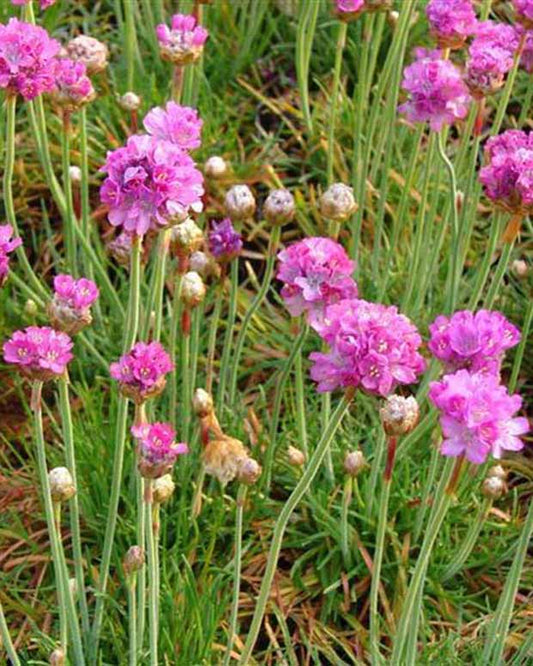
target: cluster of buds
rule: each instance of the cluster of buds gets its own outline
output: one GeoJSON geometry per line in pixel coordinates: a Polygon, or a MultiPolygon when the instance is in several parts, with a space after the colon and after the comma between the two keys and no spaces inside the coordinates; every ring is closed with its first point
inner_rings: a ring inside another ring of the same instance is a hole
{"type": "Polygon", "coordinates": [[[342,183],[334,183],[324,191],[320,198],[320,211],[322,216],[326,219],[335,222],[344,222],[356,211],[357,207],[353,192],[353,188],[342,183]]]}
{"type": "Polygon", "coordinates": [[[53,502],[60,504],[69,500],[76,494],[76,488],[71,473],[66,467],[56,467],[49,471],[48,475],[50,487],[50,491],[53,502]]]}
{"type": "Polygon", "coordinates": [[[488,470],[487,476],[484,480],[482,486],[482,493],[487,499],[496,500],[506,493],[508,489],[506,481],[507,477],[507,471],[500,465],[495,465],[488,470]]]}

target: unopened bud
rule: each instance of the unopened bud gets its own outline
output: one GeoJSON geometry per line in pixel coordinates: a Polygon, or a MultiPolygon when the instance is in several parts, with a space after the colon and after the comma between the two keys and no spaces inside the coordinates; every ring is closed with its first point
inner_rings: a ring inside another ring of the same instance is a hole
{"type": "Polygon", "coordinates": [[[507,491],[507,487],[506,483],[503,479],[496,476],[489,476],[484,479],[482,486],[482,491],[483,495],[489,499],[494,500],[498,499],[507,491]]]}
{"type": "Polygon", "coordinates": [[[287,452],[287,459],[290,465],[293,466],[300,467],[304,465],[306,461],[306,457],[304,452],[297,448],[289,445],[287,452]]]}
{"type": "Polygon", "coordinates": [[[507,471],[500,465],[495,465],[490,468],[489,469],[487,475],[490,477],[495,477],[504,480],[507,478],[507,471]]]}
{"type": "Polygon", "coordinates": [[[225,204],[226,212],[232,220],[243,220],[252,217],[256,209],[256,202],[253,194],[248,186],[244,185],[234,185],[227,193],[225,199],[225,204]]]}
{"type": "Polygon", "coordinates": [[[49,660],[50,666],[64,666],[66,662],[65,654],[62,648],[57,648],[50,654],[50,658],[49,660]]]}
{"type": "Polygon", "coordinates": [[[25,304],[24,309],[25,313],[30,316],[35,316],[38,312],[38,307],[34,300],[30,299],[28,299],[25,304]]]}
{"type": "Polygon", "coordinates": [[[388,12],[387,19],[390,25],[393,29],[397,26],[399,19],[399,12],[395,10],[388,12]]]}
{"type": "Polygon", "coordinates": [[[74,165],[69,167],[69,177],[72,183],[77,184],[81,183],[82,177],[82,173],[80,167],[74,165]]]}
{"type": "Polygon", "coordinates": [[[260,465],[255,459],[248,457],[242,463],[239,470],[237,477],[240,482],[247,485],[251,485],[255,484],[258,479],[261,475],[262,469],[260,465]]]}
{"type": "Polygon", "coordinates": [[[207,279],[211,277],[216,278],[220,276],[221,270],[219,265],[212,256],[202,251],[194,251],[189,258],[189,269],[201,275],[202,278],[207,279]]]}
{"type": "Polygon", "coordinates": [[[196,224],[192,218],[187,218],[182,222],[171,228],[171,243],[178,254],[184,254],[189,255],[202,247],[204,240],[203,232],[196,224]]]}
{"type": "Polygon", "coordinates": [[[153,492],[153,499],[154,503],[161,504],[170,499],[175,489],[175,485],[170,474],[166,474],[154,480],[152,488],[153,492]]]}
{"type": "Polygon", "coordinates": [[[352,477],[356,477],[363,470],[366,465],[366,461],[363,452],[360,450],[354,450],[346,453],[344,460],[344,469],[347,474],[352,477]]]}
{"type": "Polygon", "coordinates": [[[131,112],[136,111],[140,108],[141,104],[141,100],[140,96],[133,92],[129,91],[119,97],[118,102],[120,107],[125,110],[131,112]]]}
{"type": "Polygon", "coordinates": [[[51,495],[54,502],[64,502],[73,497],[76,491],[71,474],[66,467],[56,467],[49,471],[48,473],[51,495]]]}
{"type": "Polygon", "coordinates": [[[68,57],[75,61],[84,63],[87,69],[87,74],[90,75],[103,71],[107,65],[108,57],[108,51],[107,46],[98,40],[92,37],[84,35],[80,35],[70,41],[67,45],[66,49],[68,57]]]}
{"type": "Polygon", "coordinates": [[[211,395],[208,392],[201,388],[197,388],[194,393],[193,398],[193,410],[196,416],[200,418],[204,418],[212,414],[214,410],[213,399],[211,395]]]}
{"type": "Polygon", "coordinates": [[[292,220],[295,214],[295,203],[293,195],[286,189],[276,189],[271,192],[264,203],[263,212],[265,219],[271,224],[275,226],[283,225],[292,220]]]}
{"type": "Polygon", "coordinates": [[[512,262],[511,268],[516,277],[523,278],[527,277],[529,270],[527,262],[521,259],[517,259],[512,262]]]}
{"type": "Polygon", "coordinates": [[[200,304],[204,300],[206,292],[206,287],[200,275],[193,271],[189,271],[183,276],[181,286],[181,300],[188,308],[193,308],[200,304]]]}
{"type": "Polygon", "coordinates": [[[123,567],[124,571],[127,576],[140,570],[144,566],[145,560],[145,556],[144,549],[139,546],[135,545],[130,547],[123,559],[123,567]]]}
{"type": "Polygon", "coordinates": [[[418,422],[419,418],[419,407],[415,398],[411,396],[407,398],[397,395],[391,395],[385,401],[383,405],[380,409],[380,415],[384,429],[387,435],[394,436],[405,435],[414,429],[418,422]]]}
{"type": "Polygon", "coordinates": [[[329,187],[322,195],[320,199],[320,211],[323,217],[331,221],[342,222],[347,220],[356,210],[356,205],[352,188],[342,183],[335,183],[329,187]]]}
{"type": "Polygon", "coordinates": [[[226,176],[229,170],[227,162],[223,158],[219,156],[211,156],[206,162],[204,168],[205,176],[214,180],[222,179],[226,176]]]}

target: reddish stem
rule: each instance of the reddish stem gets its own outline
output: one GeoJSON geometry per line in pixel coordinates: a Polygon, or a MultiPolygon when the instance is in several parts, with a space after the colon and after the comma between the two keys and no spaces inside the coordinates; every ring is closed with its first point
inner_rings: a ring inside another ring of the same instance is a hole
{"type": "Polygon", "coordinates": [[[463,455],[458,457],[455,463],[450,480],[447,487],[445,492],[449,495],[454,494],[457,487],[463,465],[465,459],[463,455]]]}
{"type": "Polygon", "coordinates": [[[191,314],[189,309],[185,308],[182,313],[182,320],[181,322],[182,332],[184,336],[188,336],[190,334],[191,324],[191,314]]]}
{"type": "Polygon", "coordinates": [[[138,111],[135,109],[131,111],[130,118],[130,123],[131,133],[135,135],[138,131],[138,111]]]}
{"type": "Polygon", "coordinates": [[[395,457],[396,453],[397,443],[397,436],[389,436],[387,440],[388,449],[387,450],[387,457],[385,469],[384,474],[384,479],[387,483],[391,480],[395,457]]]}

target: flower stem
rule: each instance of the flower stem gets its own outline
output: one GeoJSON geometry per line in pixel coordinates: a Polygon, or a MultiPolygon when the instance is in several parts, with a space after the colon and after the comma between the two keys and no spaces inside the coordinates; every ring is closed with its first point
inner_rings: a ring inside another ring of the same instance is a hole
{"type": "Polygon", "coordinates": [[[515,391],[524,355],[525,349],[528,343],[529,337],[529,332],[533,318],[533,299],[530,299],[527,308],[524,318],[524,322],[522,326],[522,333],[520,342],[515,355],[511,376],[508,384],[509,392],[512,393],[515,391]]]}
{"type": "Polygon", "coordinates": [[[21,666],[21,664],[10,636],[9,630],[1,603],[0,604],[0,635],[2,642],[2,646],[6,653],[10,661],[12,666],[21,666]]]}
{"type": "Polygon", "coordinates": [[[292,513],[308,490],[318,472],[326,452],[334,437],[348,409],[354,393],[349,389],[333,413],[327,427],[324,431],[304,471],[292,493],[284,505],[277,520],[275,525],[270,549],[260,590],[248,635],[239,663],[244,665],[249,663],[259,632],[264,616],[281,549],[283,537],[292,513]]]}
{"type": "MultiPolygon", "coordinates": [[[[142,651],[144,642],[146,611],[146,567],[142,566],[137,575],[136,587],[137,599],[137,627],[136,631],[137,651],[138,655],[142,651]]],[[[146,541],[147,516],[144,505],[145,487],[145,480],[136,469],[136,489],[137,511],[136,539],[138,544],[142,544],[143,549],[146,541]]]]}
{"type": "Polygon", "coordinates": [[[335,132],[337,115],[340,80],[344,50],[346,41],[348,23],[344,21],[340,21],[338,27],[338,31],[335,62],[333,76],[333,81],[329,119],[327,149],[327,181],[328,185],[333,183],[334,177],[335,132]]]}
{"type": "Polygon", "coordinates": [[[309,100],[309,68],[314,37],[317,19],[320,7],[320,2],[303,2],[299,4],[298,25],[296,43],[296,53],[295,58],[297,77],[302,109],[305,123],[309,133],[312,134],[313,130],[312,119],[309,100]]]}
{"type": "MultiPolygon", "coordinates": [[[[188,441],[188,437],[191,418],[191,406],[192,402],[191,383],[191,369],[190,365],[191,359],[191,341],[190,324],[187,328],[182,326],[180,352],[181,374],[181,399],[180,422],[180,428],[181,436],[184,441],[188,441]]],[[[185,306],[183,309],[183,316],[191,318],[190,312],[185,306]]]]}
{"type": "MultiPolygon", "coordinates": [[[[81,182],[81,232],[89,244],[91,241],[90,216],[89,185],[89,170],[88,147],[87,122],[86,107],[81,107],[79,119],[80,146],[81,182]]],[[[89,258],[83,252],[83,260],[85,264],[84,270],[89,278],[93,279],[94,275],[94,270],[93,265],[89,258]]]]}
{"type": "Polygon", "coordinates": [[[211,319],[208,340],[208,348],[206,366],[206,390],[210,395],[212,392],[214,373],[214,365],[218,327],[219,323],[223,299],[223,281],[221,281],[220,286],[216,291],[215,296],[215,302],[213,311],[211,315],[211,319]]]}
{"type": "Polygon", "coordinates": [[[219,383],[217,397],[217,410],[220,415],[224,400],[226,387],[227,377],[230,371],[230,359],[233,335],[235,325],[237,306],[238,284],[238,260],[234,259],[231,265],[229,303],[223,347],[219,376],[219,383]]]}
{"type": "Polygon", "coordinates": [[[68,272],[76,277],[78,276],[77,265],[76,238],[74,230],[74,226],[76,222],[73,209],[72,186],[69,170],[70,168],[70,116],[68,112],[63,112],[63,126],[61,134],[61,148],[62,162],[63,184],[66,205],[64,223],[64,236],[66,255],[66,263],[68,272]]]}
{"type": "Polygon", "coordinates": [[[146,532],[147,546],[148,577],[149,581],[149,604],[148,602],[150,657],[150,666],[158,666],[158,604],[159,600],[158,577],[156,567],[156,548],[154,512],[154,508],[152,494],[152,479],[146,479],[145,484],[145,507],[147,522],[147,528],[146,532]]]}
{"type": "Polygon", "coordinates": [[[444,571],[442,575],[442,580],[445,581],[449,580],[459,572],[473,549],[485,522],[487,516],[492,506],[492,500],[486,498],[482,503],[474,520],[471,522],[466,535],[462,538],[460,547],[456,552],[453,558],[444,571]]]}
{"type": "Polygon", "coordinates": [[[129,647],[129,666],[137,666],[137,639],[136,635],[137,621],[136,586],[136,573],[133,573],[128,576],[127,584],[128,608],[129,647]]]}
{"type": "Polygon", "coordinates": [[[134,15],[134,7],[137,5],[128,0],[124,0],[123,6],[125,21],[125,31],[124,35],[125,39],[125,50],[127,69],[126,83],[127,83],[127,91],[133,91],[134,87],[134,80],[135,66],[134,59],[137,43],[134,15]]]}
{"type": "Polygon", "coordinates": [[[498,293],[506,271],[509,268],[510,260],[514,247],[514,241],[504,243],[504,247],[499,259],[494,275],[486,297],[484,301],[484,307],[487,309],[491,309],[498,293]]]}
{"type": "Polygon", "coordinates": [[[345,566],[349,569],[352,565],[352,555],[350,547],[349,534],[349,528],[348,519],[349,509],[353,496],[353,489],[354,479],[347,473],[345,480],[343,489],[341,513],[341,549],[345,566]]]}
{"type": "MultiPolygon", "coordinates": [[[[177,350],[178,334],[181,330],[180,324],[181,314],[181,288],[183,273],[179,270],[175,278],[172,305],[172,310],[170,336],[170,353],[172,358],[176,360],[177,350]]],[[[170,393],[170,413],[169,420],[176,430],[178,420],[178,412],[177,408],[178,400],[178,376],[175,368],[170,377],[171,386],[170,393]]]]}

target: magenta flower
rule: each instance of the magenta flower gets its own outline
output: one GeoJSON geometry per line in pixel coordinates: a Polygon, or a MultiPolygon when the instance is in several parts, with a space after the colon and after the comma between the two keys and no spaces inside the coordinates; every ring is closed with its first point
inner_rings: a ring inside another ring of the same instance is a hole
{"type": "Polygon", "coordinates": [[[513,418],[514,414],[520,409],[522,401],[519,395],[509,395],[507,389],[500,384],[497,376],[480,373],[472,374],[466,370],[460,370],[452,375],[447,375],[440,381],[431,383],[429,394],[430,399],[441,413],[440,420],[444,438],[440,451],[445,456],[457,457],[463,455],[472,463],[483,464],[491,454],[494,458],[501,458],[503,451],[517,451],[522,449],[524,445],[520,437],[529,431],[528,419],[521,417],[513,418]]]}
{"type": "Polygon", "coordinates": [[[441,47],[460,48],[466,39],[475,32],[477,21],[476,15],[471,0],[430,0],[426,8],[426,13],[430,26],[431,32],[435,37],[441,47]]]}
{"type": "Polygon", "coordinates": [[[418,350],[423,342],[416,328],[408,318],[398,313],[397,308],[350,298],[328,307],[323,322],[314,327],[331,348],[328,353],[313,352],[309,357],[315,363],[311,369],[311,378],[317,382],[319,392],[333,391],[338,388],[359,387],[366,392],[383,396],[389,395],[397,386],[414,383],[427,365],[418,350]]]}
{"type": "Polygon", "coordinates": [[[118,362],[111,363],[110,371],[111,377],[118,381],[122,394],[131,399],[137,404],[141,404],[149,398],[159,394],[164,388],[166,381],[165,375],[169,373],[174,367],[170,357],[159,342],[144,343],[139,342],[126,354],[121,357],[118,362]]]}
{"type": "Polygon", "coordinates": [[[17,365],[20,372],[31,379],[45,381],[64,374],[67,365],[73,357],[71,351],[73,344],[70,338],[66,333],[56,331],[49,327],[42,327],[30,326],[23,330],[16,331],[9,340],[4,343],[3,348],[4,360],[8,363],[17,365]]]}
{"type": "MultiPolygon", "coordinates": [[[[56,0],[40,0],[40,10],[44,10],[56,3],[56,0]]],[[[11,0],[12,4],[17,6],[21,6],[29,4],[30,0],[11,0]]]]}
{"type": "Polygon", "coordinates": [[[485,153],[488,159],[488,164],[480,170],[479,178],[484,187],[486,195],[501,207],[508,211],[526,214],[533,209],[533,135],[519,130],[509,130],[499,135],[491,138],[486,142],[485,153]]]}
{"type": "Polygon", "coordinates": [[[0,287],[4,285],[7,279],[9,268],[9,254],[22,244],[22,240],[19,238],[13,238],[13,228],[7,224],[5,225],[0,225],[0,287]]]}
{"type": "Polygon", "coordinates": [[[164,140],[174,144],[185,150],[190,150],[198,148],[201,144],[201,132],[203,121],[199,118],[197,110],[193,108],[179,105],[172,101],[169,101],[165,108],[159,107],[153,108],[145,117],[143,123],[147,132],[156,138],[164,140]]]}
{"type": "Polygon", "coordinates": [[[90,308],[99,296],[99,290],[94,282],[85,278],[76,279],[69,275],[62,275],[54,277],[54,297],[49,306],[48,310],[53,326],[71,335],[77,333],[92,322],[90,308]]]}
{"type": "Polygon", "coordinates": [[[61,58],[56,60],[55,65],[55,89],[53,95],[57,104],[70,110],[75,110],[94,99],[95,92],[91,81],[86,73],[86,67],[84,63],[80,61],[75,61],[68,58],[61,58]]]}
{"type": "Polygon", "coordinates": [[[108,219],[113,226],[122,226],[125,231],[142,236],[150,229],[154,230],[185,219],[189,208],[197,212],[202,211],[203,178],[189,155],[174,144],[144,135],[132,135],[125,146],[107,153],[106,165],[100,169],[108,175],[101,187],[100,193],[102,202],[109,205],[108,219]]]}
{"type": "Polygon", "coordinates": [[[517,20],[525,25],[525,26],[530,28],[533,27],[533,0],[512,0],[515,10],[517,16],[517,20]]]}
{"type": "Polygon", "coordinates": [[[177,14],[172,17],[170,29],[166,24],[159,24],[156,29],[156,33],[159,43],[161,57],[177,65],[184,65],[194,62],[199,59],[203,50],[206,41],[208,37],[208,31],[197,23],[196,18],[192,15],[177,14]]]}
{"type": "Polygon", "coordinates": [[[139,469],[142,475],[147,478],[157,478],[169,472],[178,456],[189,452],[188,446],[184,443],[175,442],[176,434],[172,427],[166,423],[158,422],[151,424],[142,424],[131,428],[132,435],[138,440],[139,448],[139,469]]]}
{"type": "Polygon", "coordinates": [[[354,14],[360,12],[364,9],[365,1],[363,0],[336,0],[336,10],[341,14],[346,13],[350,14],[354,14]]]}
{"type": "Polygon", "coordinates": [[[533,73],[533,31],[529,30],[526,33],[526,37],[520,61],[520,66],[524,69],[530,74],[533,73]]]}
{"type": "Polygon", "coordinates": [[[457,312],[450,317],[440,315],[429,327],[431,336],[428,346],[433,355],[445,364],[447,371],[453,372],[459,369],[468,369],[474,372],[499,373],[501,365],[505,352],[520,342],[520,331],[507,320],[500,312],[481,310],[475,313],[466,310],[457,312]]]}
{"type": "Polygon", "coordinates": [[[212,221],[212,228],[208,235],[208,245],[210,253],[218,260],[224,263],[229,262],[239,255],[243,247],[242,236],[234,228],[230,218],[226,218],[219,223],[212,221]]]}
{"type": "Polygon", "coordinates": [[[352,277],[355,265],[348,257],[343,247],[338,243],[328,238],[312,237],[293,244],[278,254],[279,264],[277,278],[284,283],[281,293],[287,308],[292,316],[299,316],[306,311],[312,323],[320,320],[327,306],[345,299],[357,297],[357,286],[352,277]]]}
{"type": "Polygon", "coordinates": [[[6,25],[0,23],[0,88],[6,89],[9,94],[21,94],[25,100],[30,100],[45,92],[50,92],[54,87],[55,57],[60,49],[59,43],[49,37],[48,33],[43,28],[11,18],[6,25]]]}
{"type": "Polygon", "coordinates": [[[458,119],[464,118],[467,114],[471,98],[461,76],[459,69],[448,60],[443,59],[439,51],[430,52],[418,48],[415,52],[417,60],[404,70],[404,78],[401,86],[409,93],[409,100],[398,108],[412,122],[429,122],[431,129],[438,132],[444,124],[452,124],[458,119]]]}

